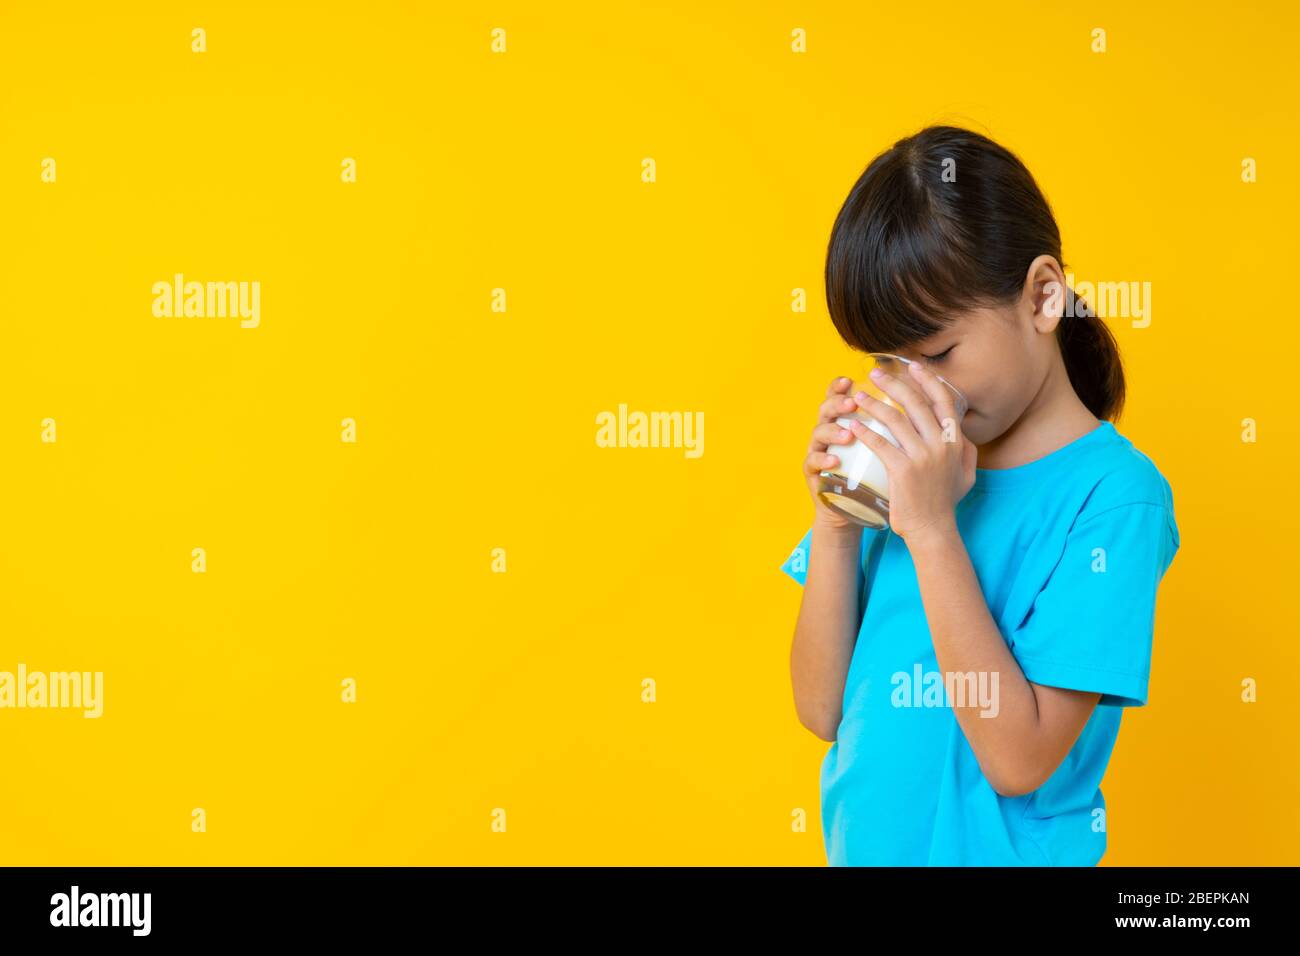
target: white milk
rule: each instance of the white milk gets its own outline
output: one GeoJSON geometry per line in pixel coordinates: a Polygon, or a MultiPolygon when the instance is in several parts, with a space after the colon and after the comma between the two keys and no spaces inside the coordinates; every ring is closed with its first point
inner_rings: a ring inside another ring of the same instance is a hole
{"type": "MultiPolygon", "coordinates": [[[[882,498],[888,500],[889,492],[887,471],[879,457],[854,435],[846,445],[830,444],[826,452],[837,456],[839,463],[827,470],[846,479],[846,486],[849,491],[856,490],[859,484],[864,484],[882,498]]],[[[883,424],[861,413],[855,412],[836,420],[840,426],[851,431],[850,424],[853,420],[861,421],[874,432],[881,435],[896,447],[902,447],[883,424]]]]}

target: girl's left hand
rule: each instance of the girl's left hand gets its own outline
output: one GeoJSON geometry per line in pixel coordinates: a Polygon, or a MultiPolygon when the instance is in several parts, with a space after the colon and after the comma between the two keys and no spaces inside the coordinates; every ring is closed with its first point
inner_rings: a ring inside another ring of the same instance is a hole
{"type": "Polygon", "coordinates": [[[908,378],[892,376],[878,369],[871,374],[879,387],[905,410],[907,414],[860,391],[854,397],[863,411],[887,427],[902,447],[896,446],[858,420],[851,425],[852,432],[880,458],[888,474],[890,527],[903,538],[955,526],[955,506],[974,485],[978,448],[962,433],[953,395],[926,367],[914,362],[908,365],[908,378]]]}

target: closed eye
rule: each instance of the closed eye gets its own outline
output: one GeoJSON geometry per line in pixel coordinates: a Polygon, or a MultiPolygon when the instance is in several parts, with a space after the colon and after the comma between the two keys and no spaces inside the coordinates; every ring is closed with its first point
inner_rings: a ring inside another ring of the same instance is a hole
{"type": "Polygon", "coordinates": [[[930,361],[940,361],[946,357],[956,345],[950,347],[939,354],[932,356],[925,356],[923,357],[930,361]]]}

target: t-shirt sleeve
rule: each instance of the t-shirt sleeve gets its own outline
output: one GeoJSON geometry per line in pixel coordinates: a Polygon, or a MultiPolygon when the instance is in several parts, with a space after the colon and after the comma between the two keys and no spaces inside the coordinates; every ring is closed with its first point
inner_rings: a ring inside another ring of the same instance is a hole
{"type": "Polygon", "coordinates": [[[805,585],[812,529],[810,528],[805,534],[781,566],[781,570],[796,581],[801,586],[805,585]]]}
{"type": "MultiPolygon", "coordinates": [[[[780,569],[802,586],[805,584],[809,560],[812,529],[810,528],[784,562],[780,569]]],[[[862,536],[862,544],[858,565],[858,589],[860,597],[866,581],[865,559],[868,545],[873,533],[871,529],[864,529],[862,536]]]]}
{"type": "Polygon", "coordinates": [[[1010,635],[1009,645],[1026,678],[1036,684],[1101,693],[1099,705],[1143,706],[1147,701],[1158,585],[1178,548],[1178,536],[1171,512],[1162,504],[1139,502],[1114,506],[1092,515],[1076,518],[1059,559],[1019,627],[1010,635]]]}

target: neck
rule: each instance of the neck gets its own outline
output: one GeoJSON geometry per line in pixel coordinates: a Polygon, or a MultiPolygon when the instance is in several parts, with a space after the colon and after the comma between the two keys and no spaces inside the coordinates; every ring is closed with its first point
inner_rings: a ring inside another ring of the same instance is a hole
{"type": "Polygon", "coordinates": [[[1058,355],[1042,384],[1022,413],[1000,436],[978,447],[978,467],[986,469],[1003,469],[1017,467],[1045,456],[1095,429],[1100,422],[1079,399],[1070,383],[1062,361],[1058,355]]]}

